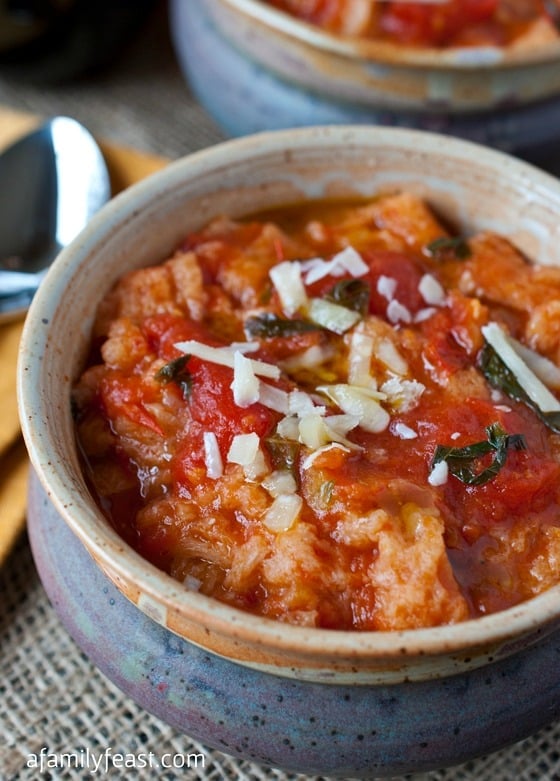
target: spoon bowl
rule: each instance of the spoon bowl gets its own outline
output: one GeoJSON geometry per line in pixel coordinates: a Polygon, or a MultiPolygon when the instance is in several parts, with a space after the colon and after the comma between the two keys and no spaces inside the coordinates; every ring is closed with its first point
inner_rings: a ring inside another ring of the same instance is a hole
{"type": "Polygon", "coordinates": [[[24,313],[50,265],[61,249],[70,243],[111,196],[110,178],[102,152],[90,132],[74,119],[62,116],[51,119],[7,148],[0,157],[0,322],[18,317],[24,313]]]}

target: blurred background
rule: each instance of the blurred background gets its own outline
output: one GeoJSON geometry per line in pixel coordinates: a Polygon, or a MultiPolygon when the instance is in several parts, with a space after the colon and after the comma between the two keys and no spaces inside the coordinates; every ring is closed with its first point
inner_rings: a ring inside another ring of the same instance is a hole
{"type": "Polygon", "coordinates": [[[224,136],[206,113],[194,100],[180,71],[170,39],[167,3],[160,0],[5,0],[0,0],[0,105],[41,115],[68,114],[81,121],[95,135],[111,142],[173,158],[221,140],[224,136]]]}
{"type": "Polygon", "coordinates": [[[314,124],[355,123],[410,126],[460,136],[517,154],[558,175],[560,169],[560,40],[553,43],[552,58],[537,64],[530,59],[510,70],[495,60],[483,61],[481,70],[444,65],[426,68],[402,61],[395,66],[360,58],[360,46],[351,44],[348,58],[314,43],[302,27],[288,23],[289,34],[264,21],[267,6],[256,4],[246,13],[241,4],[209,0],[0,0],[0,105],[41,115],[68,114],[82,122],[93,134],[108,141],[175,158],[221,140],[227,135],[244,135],[255,131],[314,124]]]}

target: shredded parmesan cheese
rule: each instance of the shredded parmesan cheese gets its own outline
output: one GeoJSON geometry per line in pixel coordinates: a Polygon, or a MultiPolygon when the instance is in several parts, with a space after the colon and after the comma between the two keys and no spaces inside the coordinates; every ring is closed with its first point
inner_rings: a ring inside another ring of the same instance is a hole
{"type": "Polygon", "coordinates": [[[264,406],[285,415],[289,412],[289,394],[285,391],[281,389],[260,381],[259,386],[259,394],[258,401],[264,406]]]}
{"type": "Polygon", "coordinates": [[[252,481],[257,481],[267,474],[269,470],[263,453],[259,446],[253,460],[249,463],[243,466],[244,473],[247,480],[252,481]]]}
{"type": "Polygon", "coordinates": [[[529,367],[517,351],[508,336],[497,323],[492,322],[482,327],[482,333],[487,342],[491,345],[504,363],[515,376],[520,385],[531,399],[539,408],[544,413],[560,411],[560,403],[557,399],[529,367]]]}
{"type": "Polygon", "coordinates": [[[428,477],[428,483],[434,487],[437,487],[443,485],[447,482],[449,474],[449,470],[447,462],[443,461],[440,461],[434,465],[428,477]]]}
{"type": "Polygon", "coordinates": [[[360,277],[367,273],[369,269],[359,253],[351,247],[347,247],[335,255],[328,261],[319,258],[315,258],[301,262],[301,267],[305,275],[305,281],[308,285],[320,280],[327,276],[341,276],[347,273],[354,277],[360,277]]]}
{"type": "Polygon", "coordinates": [[[355,329],[350,338],[348,380],[348,384],[376,389],[377,385],[375,378],[370,373],[372,359],[374,347],[374,341],[372,337],[355,329]]]}
{"type": "Polygon", "coordinates": [[[244,471],[245,477],[250,480],[255,480],[261,477],[267,472],[266,462],[260,446],[260,440],[257,434],[253,433],[235,435],[233,439],[227,455],[228,462],[237,464],[242,466],[244,471]]]}
{"type": "Polygon", "coordinates": [[[285,439],[290,440],[297,441],[299,437],[299,421],[297,417],[289,415],[285,417],[278,422],[276,430],[279,436],[285,439]]]}
{"type": "Polygon", "coordinates": [[[415,380],[404,380],[398,377],[392,377],[381,386],[380,391],[385,394],[390,405],[402,412],[407,412],[414,408],[418,403],[421,396],[425,390],[425,386],[421,383],[415,380]]]}
{"type": "Polygon", "coordinates": [[[258,401],[260,394],[260,383],[253,370],[250,359],[247,358],[237,349],[234,354],[234,377],[230,387],[232,388],[235,403],[240,407],[245,408],[258,401]]]}
{"type": "Polygon", "coordinates": [[[344,413],[355,416],[359,421],[358,425],[367,432],[377,433],[386,429],[390,421],[389,413],[381,407],[379,400],[385,399],[384,394],[364,388],[342,384],[336,384],[327,386],[319,386],[317,390],[323,393],[340,407],[344,413]]]}
{"type": "Polygon", "coordinates": [[[396,279],[384,275],[380,275],[377,282],[377,292],[382,296],[389,302],[393,300],[396,291],[397,285],[396,279]]]}
{"type": "Polygon", "coordinates": [[[417,432],[405,424],[399,421],[395,421],[391,423],[389,428],[390,432],[399,438],[404,440],[408,440],[417,438],[417,432]]]}
{"type": "Polygon", "coordinates": [[[291,472],[287,470],[276,470],[265,477],[261,484],[273,498],[275,498],[280,495],[292,494],[297,492],[297,484],[295,479],[291,472]]]}
{"type": "Polygon", "coordinates": [[[234,436],[227,455],[228,462],[238,464],[242,466],[246,466],[254,461],[258,452],[260,443],[259,436],[253,432],[246,434],[239,434],[234,436]]]}
{"type": "Polygon", "coordinates": [[[388,369],[397,374],[403,376],[407,374],[408,370],[408,365],[406,361],[402,356],[390,338],[380,338],[375,345],[375,352],[376,358],[382,362],[388,369]]]}
{"type": "Polygon", "coordinates": [[[433,306],[444,306],[446,299],[446,295],[444,289],[435,277],[430,274],[424,274],[421,279],[418,286],[419,291],[426,304],[433,306]]]}
{"type": "Polygon", "coordinates": [[[544,356],[538,353],[511,337],[508,338],[510,342],[516,351],[534,373],[546,386],[555,390],[560,390],[560,368],[550,360],[544,356]]]}
{"type": "Polygon", "coordinates": [[[282,369],[288,373],[309,369],[316,369],[331,357],[332,351],[321,345],[314,345],[303,351],[295,354],[279,362],[282,369]]]}
{"type": "Polygon", "coordinates": [[[272,282],[279,296],[285,314],[292,315],[301,309],[305,309],[307,305],[307,296],[301,274],[301,266],[299,262],[295,261],[285,261],[271,268],[269,274],[272,282]]]}
{"type": "MultiPolygon", "coordinates": [[[[359,421],[358,416],[347,413],[341,413],[343,414],[332,415],[328,417],[328,426],[334,431],[341,435],[346,435],[351,430],[359,425],[359,421]]],[[[356,447],[352,442],[352,447],[356,447]]]]}
{"type": "Polygon", "coordinates": [[[324,299],[318,298],[312,298],[309,303],[308,314],[309,319],[319,325],[337,334],[342,334],[346,332],[360,320],[361,316],[359,313],[348,308],[324,299]]]}
{"type": "Polygon", "coordinates": [[[435,307],[427,307],[419,310],[415,313],[414,318],[414,323],[419,323],[423,322],[431,317],[437,311],[435,307]]]}
{"type": "Polygon", "coordinates": [[[307,414],[313,414],[324,415],[326,411],[324,407],[316,407],[310,395],[304,391],[294,390],[289,393],[288,400],[288,410],[289,414],[297,415],[300,418],[307,414]]]}
{"type": "Polygon", "coordinates": [[[205,462],[208,478],[217,479],[223,475],[223,464],[216,436],[213,432],[204,432],[203,437],[203,441],[205,458],[205,462]]]}
{"type": "Polygon", "coordinates": [[[229,349],[235,352],[238,351],[244,354],[258,350],[260,346],[259,342],[253,341],[248,341],[246,342],[234,342],[229,345],[229,349]]]}
{"type": "Polygon", "coordinates": [[[348,440],[345,436],[346,433],[357,426],[359,422],[359,417],[345,414],[332,416],[325,418],[317,414],[310,414],[301,419],[298,425],[299,441],[311,449],[316,450],[332,442],[337,442],[351,449],[360,449],[357,445],[348,440]]]}
{"type": "Polygon", "coordinates": [[[302,498],[297,494],[279,494],[273,501],[262,520],[264,526],[269,530],[276,533],[289,530],[295,522],[301,510],[303,502],[302,498]]]}
{"type": "Polygon", "coordinates": [[[403,305],[395,299],[394,299],[389,302],[387,309],[387,316],[390,321],[395,324],[401,322],[408,323],[412,323],[412,316],[408,308],[403,305]]]}
{"type": "MultiPolygon", "coordinates": [[[[183,353],[192,355],[204,360],[234,369],[236,352],[230,346],[220,347],[215,347],[204,344],[195,340],[187,340],[187,341],[175,343],[175,347],[183,353]]],[[[253,372],[257,375],[277,380],[280,376],[280,370],[277,366],[254,359],[249,359],[253,372]]]]}

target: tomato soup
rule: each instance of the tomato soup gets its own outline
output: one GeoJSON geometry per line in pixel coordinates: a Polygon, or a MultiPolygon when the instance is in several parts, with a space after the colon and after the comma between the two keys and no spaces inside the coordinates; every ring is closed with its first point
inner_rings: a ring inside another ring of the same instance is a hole
{"type": "Polygon", "coordinates": [[[560,270],[529,262],[505,237],[486,232],[463,236],[449,230],[421,199],[400,192],[353,203],[317,202],[288,207],[239,221],[223,216],[189,235],[166,262],[126,274],[106,297],[97,312],[89,361],[73,390],[73,404],[77,437],[92,491],[104,513],[125,540],[147,559],[190,588],[249,612],[298,625],[336,629],[395,630],[442,625],[499,611],[535,596],[558,582],[560,575],[560,401],[560,270]]]}
{"type": "Polygon", "coordinates": [[[266,0],[269,4],[302,20],[334,33],[367,39],[386,40],[405,45],[442,48],[456,46],[505,46],[521,42],[537,45],[556,39],[558,35],[551,13],[555,0],[449,0],[442,2],[376,2],[372,0],[266,0]]]}

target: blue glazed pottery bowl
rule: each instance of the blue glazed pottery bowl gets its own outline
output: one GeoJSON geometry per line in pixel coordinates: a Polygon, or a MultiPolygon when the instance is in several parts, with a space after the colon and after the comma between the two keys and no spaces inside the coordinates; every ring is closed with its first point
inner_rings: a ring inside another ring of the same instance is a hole
{"type": "Polygon", "coordinates": [[[80,541],[63,522],[36,477],[32,475],[29,499],[29,533],[35,561],[48,595],[67,630],[90,659],[114,683],[148,711],[204,744],[235,756],[305,774],[366,778],[378,778],[434,769],[458,763],[492,751],[523,738],[560,716],[560,676],[558,672],[560,633],[555,633],[530,649],[477,670],[433,681],[372,686],[330,685],[293,680],[252,670],[212,654],[167,630],[130,603],[97,566],[80,541]]]}
{"type": "Polygon", "coordinates": [[[89,350],[91,329],[98,305],[122,273],[165,259],[187,233],[223,213],[238,217],[262,209],[318,197],[342,198],[405,189],[428,200],[442,217],[469,230],[488,228],[507,234],[521,250],[541,263],[560,264],[560,182],[521,162],[469,143],[415,131],[341,126],[263,134],[225,143],[178,161],[115,198],[55,261],[31,306],[24,329],[18,372],[18,390],[22,428],[34,470],[29,502],[29,525],[38,566],[52,600],[72,635],[107,675],[146,708],[198,739],[241,756],[310,773],[381,776],[450,764],[518,740],[559,714],[558,632],[560,628],[560,586],[500,613],[448,626],[397,632],[345,632],[291,626],[242,612],[184,587],[137,555],[113,530],[89,493],[77,453],[70,401],[72,383],[80,373],[89,350]]]}
{"type": "Polygon", "coordinates": [[[267,130],[323,124],[371,124],[412,127],[458,136],[510,151],[528,152],[558,138],[560,123],[560,41],[528,50],[506,52],[487,49],[437,51],[353,41],[319,31],[256,0],[205,0],[204,4],[170,0],[171,32],[179,64],[199,100],[227,134],[235,136],[267,130]]]}

